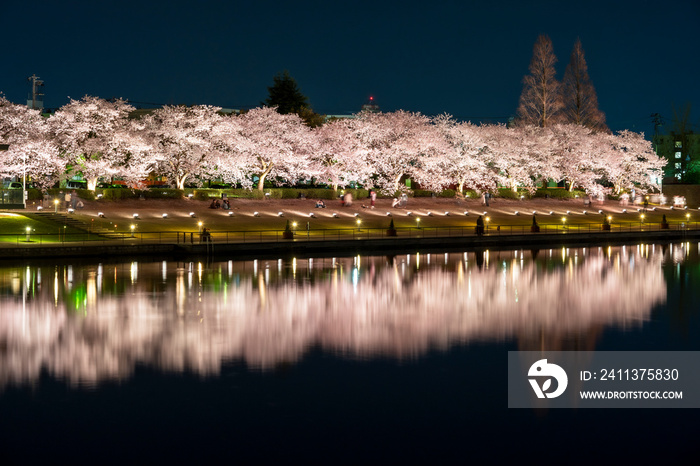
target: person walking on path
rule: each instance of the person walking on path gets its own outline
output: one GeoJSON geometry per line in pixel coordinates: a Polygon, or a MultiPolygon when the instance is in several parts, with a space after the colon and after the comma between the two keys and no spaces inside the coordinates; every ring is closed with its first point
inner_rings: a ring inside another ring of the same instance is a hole
{"type": "Polygon", "coordinates": [[[375,208],[376,198],[376,192],[373,190],[371,190],[370,193],[370,208],[373,209],[375,208]]]}

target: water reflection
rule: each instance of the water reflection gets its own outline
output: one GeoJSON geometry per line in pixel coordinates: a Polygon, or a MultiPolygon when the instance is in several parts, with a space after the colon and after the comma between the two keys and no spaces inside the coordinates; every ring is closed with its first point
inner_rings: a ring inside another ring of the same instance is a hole
{"type": "Polygon", "coordinates": [[[596,335],[606,326],[635,327],[649,318],[652,307],[666,301],[666,285],[661,267],[663,259],[681,263],[688,257],[689,244],[669,246],[647,245],[606,248],[405,255],[392,257],[359,257],[214,262],[136,262],[112,264],[0,268],[0,385],[31,383],[44,371],[73,385],[129,377],[136,364],[146,364],[168,371],[191,371],[203,375],[218,373],[223,362],[238,360],[260,370],[299,360],[312,345],[348,357],[415,357],[430,349],[481,341],[516,340],[522,349],[563,349],[573,341],[578,349],[594,349],[596,335]]]}

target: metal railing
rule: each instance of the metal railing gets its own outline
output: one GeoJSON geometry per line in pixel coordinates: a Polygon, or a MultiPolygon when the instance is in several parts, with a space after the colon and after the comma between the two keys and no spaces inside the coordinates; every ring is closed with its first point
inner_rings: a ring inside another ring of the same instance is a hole
{"type": "MultiPolygon", "coordinates": [[[[138,231],[112,232],[108,234],[89,233],[25,234],[0,234],[0,247],[10,247],[40,245],[60,246],[149,243],[154,244],[195,244],[211,242],[220,244],[239,243],[289,242],[284,237],[283,230],[266,230],[253,230],[208,231],[209,237],[197,231],[138,231]]],[[[386,228],[372,228],[304,229],[293,231],[293,241],[319,241],[412,238],[471,237],[477,236],[474,225],[437,227],[421,226],[396,228],[396,236],[389,236],[386,228]]],[[[601,223],[548,224],[539,224],[540,232],[532,232],[530,225],[505,225],[485,224],[484,229],[484,236],[530,235],[547,234],[592,233],[608,232],[613,234],[621,232],[668,231],[688,231],[700,229],[700,223],[696,221],[688,222],[669,222],[666,227],[660,223],[637,222],[617,222],[610,225],[610,230],[603,230],[601,223]]]]}

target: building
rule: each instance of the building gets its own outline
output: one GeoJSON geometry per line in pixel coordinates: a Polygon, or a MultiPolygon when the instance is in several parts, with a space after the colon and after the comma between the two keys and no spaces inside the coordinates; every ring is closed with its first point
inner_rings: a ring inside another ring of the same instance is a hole
{"type": "Polygon", "coordinates": [[[665,135],[658,135],[654,137],[654,145],[657,155],[666,158],[669,162],[665,168],[664,179],[664,184],[675,183],[700,184],[700,135],[690,131],[679,134],[673,131],[669,134],[665,135]]]}

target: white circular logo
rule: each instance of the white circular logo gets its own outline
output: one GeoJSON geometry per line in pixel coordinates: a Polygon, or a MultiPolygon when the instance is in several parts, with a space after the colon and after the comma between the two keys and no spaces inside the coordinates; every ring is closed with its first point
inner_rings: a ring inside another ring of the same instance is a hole
{"type": "Polygon", "coordinates": [[[547,363],[547,359],[542,359],[535,362],[530,368],[528,372],[529,381],[538,398],[555,398],[561,395],[566,389],[568,382],[568,378],[566,373],[560,366],[551,363],[547,363]],[[557,381],[556,389],[549,393],[552,383],[552,377],[557,381]],[[540,380],[542,380],[542,384],[540,386],[540,380]]]}

